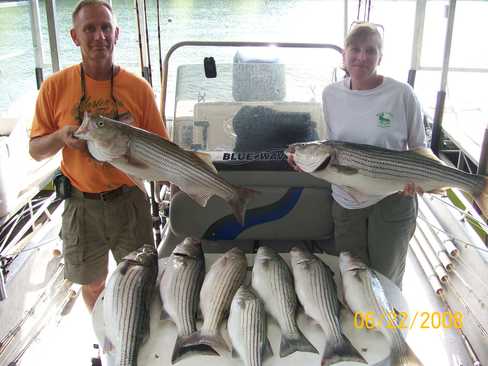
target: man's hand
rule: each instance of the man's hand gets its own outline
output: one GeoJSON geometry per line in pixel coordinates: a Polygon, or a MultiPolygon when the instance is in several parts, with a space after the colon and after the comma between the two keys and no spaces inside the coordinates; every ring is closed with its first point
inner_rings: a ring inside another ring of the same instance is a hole
{"type": "Polygon", "coordinates": [[[58,137],[62,142],[65,146],[75,149],[81,150],[85,150],[87,149],[86,145],[86,141],[78,139],[79,138],[74,137],[74,134],[79,127],[77,126],[71,125],[67,125],[58,130],[58,137]]]}

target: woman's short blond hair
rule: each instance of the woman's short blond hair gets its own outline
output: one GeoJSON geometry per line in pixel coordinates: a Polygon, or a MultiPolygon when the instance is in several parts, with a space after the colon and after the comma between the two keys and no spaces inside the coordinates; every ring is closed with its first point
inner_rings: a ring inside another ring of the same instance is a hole
{"type": "Polygon", "coordinates": [[[353,44],[360,43],[367,40],[372,37],[375,37],[377,41],[377,45],[381,55],[383,47],[383,39],[382,35],[379,31],[377,25],[370,23],[364,22],[362,23],[353,24],[353,25],[345,39],[344,44],[345,49],[353,44]]]}

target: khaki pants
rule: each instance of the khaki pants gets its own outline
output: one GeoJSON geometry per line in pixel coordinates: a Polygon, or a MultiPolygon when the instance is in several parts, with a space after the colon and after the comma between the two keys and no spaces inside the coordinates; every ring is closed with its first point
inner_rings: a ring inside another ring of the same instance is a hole
{"type": "Polygon", "coordinates": [[[74,191],[72,197],[64,201],[64,210],[62,218],[62,227],[60,235],[63,241],[63,249],[65,260],[65,278],[80,284],[88,284],[107,275],[108,267],[108,253],[110,249],[115,259],[118,263],[129,253],[146,244],[153,244],[152,221],[149,204],[146,195],[136,187],[129,188],[119,196],[107,201],[86,198],[73,187],[74,191]]]}
{"type": "Polygon", "coordinates": [[[417,213],[417,197],[404,196],[400,194],[392,194],[374,205],[361,209],[345,209],[334,201],[332,211],[335,227],[335,244],[338,252],[348,251],[359,258],[372,268],[378,271],[390,279],[401,288],[402,280],[405,268],[405,264],[409,241],[415,232],[417,213]]]}

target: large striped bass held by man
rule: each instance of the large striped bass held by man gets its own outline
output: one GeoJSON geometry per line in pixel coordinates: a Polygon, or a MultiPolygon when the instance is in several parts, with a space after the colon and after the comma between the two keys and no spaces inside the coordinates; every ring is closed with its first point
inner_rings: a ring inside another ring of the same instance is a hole
{"type": "Polygon", "coordinates": [[[432,153],[427,149],[404,151],[391,150],[369,145],[344,142],[329,140],[304,143],[298,143],[290,145],[286,153],[294,162],[299,169],[316,177],[343,187],[354,197],[354,192],[371,195],[386,196],[403,190],[407,184],[413,183],[425,192],[433,192],[449,187],[455,187],[471,194],[485,215],[488,215],[488,177],[472,174],[444,165],[432,157],[432,153]]]}
{"type": "MultiPolygon", "coordinates": [[[[374,327],[384,335],[390,346],[390,364],[396,366],[423,366],[422,362],[420,361],[404,339],[399,326],[398,321],[394,315],[396,311],[388,300],[380,281],[375,272],[348,252],[341,252],[339,256],[339,266],[342,277],[344,299],[353,313],[357,314],[361,317],[366,314],[373,314],[373,318],[378,324],[368,324],[368,327],[374,327]]],[[[363,319],[366,322],[372,321],[365,316],[363,319]]]]}
{"type": "Polygon", "coordinates": [[[205,274],[205,261],[200,241],[191,238],[187,238],[176,246],[164,267],[159,289],[162,302],[162,319],[170,319],[176,324],[177,330],[177,337],[171,360],[173,364],[187,352],[186,348],[190,339],[190,335],[196,332],[196,319],[198,307],[199,294],[205,274]]]}
{"type": "Polygon", "coordinates": [[[88,151],[96,160],[109,163],[129,176],[139,187],[143,187],[142,180],[153,181],[169,181],[177,186],[204,208],[210,198],[215,195],[226,201],[232,209],[235,216],[239,223],[243,224],[248,201],[256,192],[250,189],[235,186],[229,183],[219,175],[210,160],[203,155],[182,149],[177,145],[155,134],[133,126],[101,116],[90,116],[86,113],[83,122],[75,134],[77,138],[87,140],[88,151]]]}
{"type": "Polygon", "coordinates": [[[158,270],[158,255],[155,247],[151,245],[145,245],[126,256],[118,265],[109,278],[104,294],[103,308],[104,320],[106,327],[106,336],[104,350],[115,352],[116,366],[137,366],[138,351],[149,335],[150,307],[153,296],[158,270]]]}

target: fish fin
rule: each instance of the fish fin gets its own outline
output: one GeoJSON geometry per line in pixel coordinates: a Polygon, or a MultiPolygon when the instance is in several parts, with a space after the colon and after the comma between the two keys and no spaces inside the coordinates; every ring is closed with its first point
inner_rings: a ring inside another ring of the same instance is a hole
{"type": "Polygon", "coordinates": [[[129,164],[132,166],[137,167],[143,169],[150,169],[150,168],[147,164],[142,161],[135,159],[132,155],[128,154],[124,156],[126,157],[125,158],[128,164],[129,164]]]}
{"type": "Polygon", "coordinates": [[[445,165],[445,163],[441,160],[434,154],[430,148],[422,147],[418,147],[420,148],[413,149],[412,151],[419,155],[420,155],[438,162],[439,163],[443,165],[445,165]]]}
{"type": "Polygon", "coordinates": [[[210,170],[215,173],[218,174],[218,172],[214,165],[210,154],[203,152],[191,152],[194,154],[203,161],[210,170]]]}
{"type": "Polygon", "coordinates": [[[262,346],[261,354],[262,354],[263,361],[265,361],[273,356],[273,353],[271,345],[268,337],[265,337],[265,340],[262,346]]]}
{"type": "Polygon", "coordinates": [[[423,366],[423,364],[417,356],[413,351],[408,344],[406,345],[407,349],[407,361],[405,364],[405,365],[412,366],[423,366]]]}
{"type": "Polygon", "coordinates": [[[178,336],[176,340],[172,355],[171,362],[173,364],[178,361],[181,360],[184,355],[188,353],[193,352],[210,355],[217,355],[219,354],[210,348],[205,346],[206,347],[201,348],[200,345],[195,343],[197,341],[196,337],[200,333],[196,332],[192,334],[187,336],[178,336]]]}
{"type": "Polygon", "coordinates": [[[188,352],[193,351],[199,354],[214,355],[226,356],[230,354],[231,350],[223,338],[220,334],[203,334],[199,331],[190,335],[188,340],[185,343],[185,353],[188,352]]]}
{"type": "Polygon", "coordinates": [[[245,220],[245,214],[248,203],[258,192],[252,189],[247,188],[243,187],[236,187],[235,192],[231,199],[228,202],[233,211],[234,215],[241,226],[244,226],[245,220]]]}
{"type": "Polygon", "coordinates": [[[211,193],[204,194],[200,193],[201,194],[189,193],[185,192],[187,195],[199,205],[202,207],[206,207],[208,201],[213,194],[211,193]]]}
{"type": "Polygon", "coordinates": [[[146,189],[144,185],[144,181],[134,176],[130,175],[127,176],[131,179],[131,180],[140,190],[146,194],[147,194],[146,189]]]}
{"type": "Polygon", "coordinates": [[[171,318],[167,311],[162,307],[160,316],[160,320],[171,320],[171,318]]]}
{"type": "Polygon", "coordinates": [[[438,194],[442,195],[445,194],[447,187],[445,188],[439,188],[433,189],[427,192],[428,193],[434,194],[438,194]]]}
{"type": "Polygon", "coordinates": [[[285,336],[287,335],[282,335],[280,346],[280,357],[282,358],[287,356],[297,351],[314,353],[318,353],[317,349],[305,338],[300,331],[294,338],[285,336]]]}
{"type": "Polygon", "coordinates": [[[355,168],[345,166],[341,165],[334,164],[330,166],[334,167],[337,171],[339,173],[345,175],[353,175],[358,174],[359,170],[355,168]]]}
{"type": "Polygon", "coordinates": [[[106,353],[112,352],[115,348],[111,341],[105,336],[103,343],[103,352],[106,353]]]}
{"type": "Polygon", "coordinates": [[[326,342],[322,356],[321,366],[327,366],[335,364],[341,362],[345,361],[349,361],[367,364],[367,362],[364,358],[359,352],[343,334],[340,342],[326,342]]]}
{"type": "Polygon", "coordinates": [[[479,194],[475,195],[473,195],[473,197],[485,217],[488,217],[488,177],[484,177],[484,186],[482,190],[479,194]]]}
{"type": "Polygon", "coordinates": [[[360,192],[353,188],[349,186],[341,186],[341,188],[349,194],[353,200],[357,203],[361,202],[364,195],[360,192]]]}

